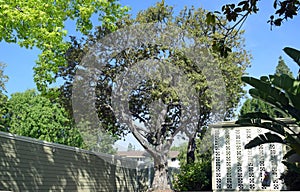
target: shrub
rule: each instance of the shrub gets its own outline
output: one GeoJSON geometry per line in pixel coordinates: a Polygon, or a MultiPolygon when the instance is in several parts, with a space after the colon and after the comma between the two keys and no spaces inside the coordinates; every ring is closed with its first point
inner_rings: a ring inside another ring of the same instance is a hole
{"type": "Polygon", "coordinates": [[[190,164],[182,165],[180,169],[180,173],[175,175],[175,178],[173,182],[173,186],[174,190],[179,191],[197,191],[201,190],[206,191],[212,190],[212,184],[211,177],[212,179],[211,166],[211,161],[209,160],[204,160],[202,161],[196,162],[192,164],[190,164]]]}

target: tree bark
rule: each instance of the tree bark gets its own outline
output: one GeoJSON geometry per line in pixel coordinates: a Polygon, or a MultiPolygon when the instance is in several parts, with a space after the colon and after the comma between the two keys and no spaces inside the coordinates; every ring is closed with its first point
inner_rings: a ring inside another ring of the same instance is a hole
{"type": "Polygon", "coordinates": [[[195,138],[193,137],[194,138],[190,138],[188,143],[187,156],[187,164],[191,164],[195,162],[195,153],[196,147],[195,138]]]}
{"type": "Polygon", "coordinates": [[[172,189],[170,187],[168,176],[168,165],[167,158],[162,158],[160,159],[154,160],[154,178],[152,186],[152,190],[168,190],[172,189]]]}

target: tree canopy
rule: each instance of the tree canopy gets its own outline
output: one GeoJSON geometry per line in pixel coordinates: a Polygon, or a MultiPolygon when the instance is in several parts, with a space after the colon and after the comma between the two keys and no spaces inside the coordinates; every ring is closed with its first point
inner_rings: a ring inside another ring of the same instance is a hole
{"type": "Polygon", "coordinates": [[[36,1],[32,0],[25,1],[21,0],[11,1],[0,0],[0,42],[3,41],[10,43],[18,43],[21,47],[32,48],[34,46],[41,50],[37,63],[34,69],[35,73],[34,78],[38,88],[43,91],[47,88],[47,85],[53,83],[55,80],[55,75],[61,66],[66,66],[66,61],[64,55],[70,45],[66,40],[66,36],[71,35],[65,28],[66,22],[73,20],[76,22],[76,29],[84,35],[88,34],[93,27],[91,19],[93,14],[97,14],[97,16],[102,25],[113,30],[117,27],[114,24],[117,19],[121,17],[129,9],[126,7],[121,7],[117,0],[90,0],[86,1],[74,0],[70,1],[64,0],[57,1],[47,0],[36,1]]]}
{"type": "Polygon", "coordinates": [[[253,98],[248,98],[243,104],[240,111],[240,115],[242,116],[248,113],[255,112],[260,112],[269,114],[269,116],[274,118],[277,117],[283,117],[283,115],[279,112],[275,113],[277,112],[273,109],[275,108],[271,106],[265,102],[261,100],[253,98]]]}
{"type": "Polygon", "coordinates": [[[77,130],[73,128],[72,123],[65,109],[58,103],[54,103],[47,98],[39,94],[34,90],[28,90],[23,93],[16,93],[12,94],[6,105],[7,109],[7,113],[4,115],[7,120],[6,131],[19,135],[35,138],[51,142],[63,144],[71,146],[80,147],[84,147],[83,139],[82,138],[77,130]]]}

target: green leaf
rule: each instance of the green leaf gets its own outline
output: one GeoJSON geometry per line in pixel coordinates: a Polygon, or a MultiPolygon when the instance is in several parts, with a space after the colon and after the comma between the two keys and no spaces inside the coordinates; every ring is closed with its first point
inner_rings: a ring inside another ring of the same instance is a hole
{"type": "Polygon", "coordinates": [[[283,159],[287,159],[288,158],[292,155],[296,153],[296,151],[292,149],[293,150],[288,151],[284,156],[283,159]]]}
{"type": "Polygon", "coordinates": [[[286,47],[283,49],[285,53],[291,57],[299,66],[300,68],[300,51],[293,48],[287,47],[286,47]]]}
{"type": "Polygon", "coordinates": [[[299,165],[295,162],[295,163],[288,162],[286,161],[282,161],[282,162],[288,169],[289,170],[293,172],[295,172],[299,174],[300,174],[300,169],[299,165]]]}
{"type": "Polygon", "coordinates": [[[287,126],[286,124],[282,122],[270,117],[268,114],[260,112],[250,112],[252,113],[248,113],[240,117],[238,121],[236,121],[236,124],[239,124],[243,126],[252,126],[261,127],[277,133],[283,136],[285,136],[285,132],[284,127],[287,126]],[[261,120],[266,120],[271,122],[261,122],[261,120]]]}
{"type": "Polygon", "coordinates": [[[246,76],[242,77],[242,81],[249,84],[254,87],[256,88],[254,90],[250,89],[249,93],[252,95],[253,94],[258,97],[271,104],[276,106],[279,104],[283,106],[285,106],[289,104],[289,101],[285,94],[278,89],[275,88],[270,85],[270,83],[267,83],[261,80],[257,79],[253,77],[244,77],[246,76]]]}
{"type": "Polygon", "coordinates": [[[267,132],[269,133],[261,134],[259,135],[252,140],[247,144],[245,145],[245,149],[248,149],[259,146],[260,145],[268,143],[279,143],[286,144],[284,140],[279,136],[276,134],[272,134],[271,132],[267,132]]]}

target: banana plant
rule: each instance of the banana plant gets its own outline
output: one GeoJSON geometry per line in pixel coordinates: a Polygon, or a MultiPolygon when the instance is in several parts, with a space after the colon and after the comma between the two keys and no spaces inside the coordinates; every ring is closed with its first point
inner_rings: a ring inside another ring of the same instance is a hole
{"type": "MultiPolygon", "coordinates": [[[[249,90],[249,94],[254,98],[260,99],[271,105],[277,110],[288,115],[299,127],[300,125],[300,75],[296,78],[289,77],[288,75],[283,74],[279,76],[275,75],[263,76],[259,79],[246,76],[241,78],[244,82],[252,86],[253,88],[249,90]]],[[[268,114],[259,112],[244,114],[236,123],[245,126],[252,126],[261,127],[269,130],[269,132],[259,135],[244,146],[248,149],[267,143],[281,143],[289,146],[290,150],[285,154],[284,158],[287,158],[293,154],[297,154],[300,155],[300,133],[293,129],[287,121],[271,118],[268,114]]],[[[289,56],[300,66],[300,51],[287,47],[282,50],[289,56]]],[[[300,174],[300,166],[295,163],[291,163],[284,161],[283,163],[290,169],[294,170],[300,174]]]]}

